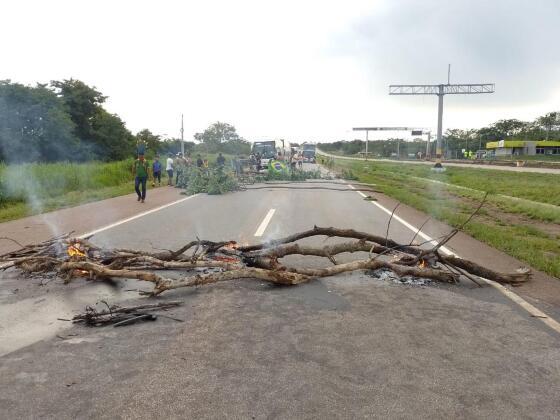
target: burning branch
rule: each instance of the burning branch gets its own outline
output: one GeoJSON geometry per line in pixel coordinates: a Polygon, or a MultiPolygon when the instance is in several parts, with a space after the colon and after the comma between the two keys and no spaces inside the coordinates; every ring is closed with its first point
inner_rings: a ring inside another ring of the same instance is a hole
{"type": "Polygon", "coordinates": [[[190,242],[175,251],[149,252],[127,249],[103,249],[84,239],[79,239],[64,235],[39,244],[24,247],[17,251],[0,256],[0,263],[10,263],[25,273],[41,273],[54,272],[68,281],[75,277],[85,277],[90,280],[101,280],[113,278],[130,278],[153,283],[152,296],[177,288],[192,287],[245,278],[290,286],[350,271],[385,269],[390,270],[398,276],[412,276],[447,283],[457,283],[462,274],[474,281],[477,276],[501,283],[518,284],[529,281],[531,273],[527,268],[513,273],[500,273],[470,261],[451,256],[441,255],[438,250],[451,234],[445,236],[434,248],[424,250],[421,245],[400,244],[388,238],[354,230],[315,226],[315,228],[265,243],[239,246],[235,241],[212,242],[198,239],[190,242]],[[331,261],[334,265],[323,268],[292,267],[284,265],[280,260],[291,255],[323,257],[331,261]],[[299,240],[315,236],[352,239],[356,240],[317,247],[299,244],[299,240]],[[343,264],[338,264],[334,257],[343,253],[362,253],[368,257],[343,264]],[[160,274],[164,270],[174,270],[182,272],[183,276],[177,279],[160,274]]]}

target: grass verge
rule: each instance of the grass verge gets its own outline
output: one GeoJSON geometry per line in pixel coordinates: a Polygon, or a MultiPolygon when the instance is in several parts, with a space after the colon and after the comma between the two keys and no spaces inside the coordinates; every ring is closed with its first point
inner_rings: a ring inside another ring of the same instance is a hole
{"type": "Polygon", "coordinates": [[[375,183],[383,193],[420,210],[456,228],[474,211],[485,191],[489,192],[487,201],[479,215],[463,229],[473,237],[494,247],[552,276],[560,278],[560,209],[555,206],[560,204],[560,184],[558,175],[523,173],[505,173],[501,171],[448,167],[445,173],[439,174],[432,172],[430,168],[418,165],[355,161],[334,158],[334,170],[350,172],[362,182],[375,183]]]}

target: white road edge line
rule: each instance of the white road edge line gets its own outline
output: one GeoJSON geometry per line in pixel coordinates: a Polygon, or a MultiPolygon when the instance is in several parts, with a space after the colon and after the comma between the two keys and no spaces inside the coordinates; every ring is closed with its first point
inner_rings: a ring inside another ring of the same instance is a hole
{"type": "Polygon", "coordinates": [[[276,210],[274,209],[270,209],[261,223],[258,228],[254,235],[256,237],[261,237],[264,233],[268,225],[276,210]]]}
{"type": "MultiPolygon", "coordinates": [[[[77,238],[83,239],[104,231],[147,215],[161,210],[183,202],[190,199],[195,197],[200,194],[196,194],[155,208],[135,215],[135,216],[120,220],[116,222],[94,230],[77,236],[77,238]]],[[[14,262],[10,262],[3,265],[0,265],[0,269],[5,269],[10,267],[14,265],[14,262]]]]}
{"type": "MultiPolygon", "coordinates": [[[[496,289],[501,293],[528,312],[531,316],[539,319],[552,329],[559,333],[560,333],[560,323],[553,319],[509,289],[498,283],[484,278],[480,278],[484,281],[496,289]]],[[[393,215],[393,218],[415,233],[419,230],[418,229],[397,215],[393,215]]],[[[391,216],[391,211],[375,201],[370,201],[370,203],[374,205],[391,216]]],[[[437,244],[437,241],[420,231],[418,235],[433,244],[437,244]]],[[[446,254],[455,256],[461,258],[460,256],[444,246],[439,249],[446,254]]],[[[355,191],[364,198],[368,196],[359,191],[355,191]]],[[[355,189],[352,185],[348,184],[348,188],[355,189]]]]}
{"type": "Polygon", "coordinates": [[[199,194],[194,194],[196,195],[189,196],[161,206],[152,209],[135,215],[131,217],[120,220],[116,222],[77,236],[77,238],[86,238],[88,237],[123,224],[137,219],[156,212],[183,202],[195,197],[199,194]]]}

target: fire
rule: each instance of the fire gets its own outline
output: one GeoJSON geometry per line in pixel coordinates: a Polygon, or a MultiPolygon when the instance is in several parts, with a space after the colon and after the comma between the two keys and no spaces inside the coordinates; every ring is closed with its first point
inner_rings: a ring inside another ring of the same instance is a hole
{"type": "Polygon", "coordinates": [[[427,264],[425,260],[423,259],[422,258],[418,265],[419,267],[423,269],[427,267],[427,264]]]}
{"type": "Polygon", "coordinates": [[[223,246],[225,247],[224,248],[232,250],[234,250],[238,248],[238,244],[234,241],[232,241],[223,246]]]}
{"type": "Polygon", "coordinates": [[[86,255],[80,248],[78,244],[72,244],[68,246],[67,252],[70,257],[77,256],[82,257],[86,257],[86,255]]]}

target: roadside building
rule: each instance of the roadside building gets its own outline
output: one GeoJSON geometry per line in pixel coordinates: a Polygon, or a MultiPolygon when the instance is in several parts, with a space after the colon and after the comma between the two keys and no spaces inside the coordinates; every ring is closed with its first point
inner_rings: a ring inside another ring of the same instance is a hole
{"type": "Polygon", "coordinates": [[[538,155],[556,155],[560,156],[560,141],[531,141],[509,140],[503,140],[499,141],[486,143],[486,148],[490,156],[520,156],[527,155],[531,156],[538,155]]]}

